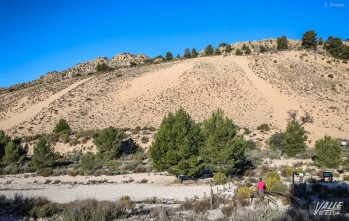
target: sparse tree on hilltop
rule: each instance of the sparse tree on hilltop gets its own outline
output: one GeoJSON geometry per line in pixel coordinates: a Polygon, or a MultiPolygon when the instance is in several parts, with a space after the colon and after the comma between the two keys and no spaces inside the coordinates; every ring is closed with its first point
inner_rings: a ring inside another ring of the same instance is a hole
{"type": "Polygon", "coordinates": [[[167,52],[166,55],[166,60],[168,61],[173,60],[173,56],[171,52],[167,52]]]}
{"type": "Polygon", "coordinates": [[[109,68],[107,64],[103,63],[98,63],[96,67],[97,72],[104,72],[108,70],[109,68]]]}
{"type": "Polygon", "coordinates": [[[214,54],[217,55],[221,55],[221,52],[219,48],[216,48],[214,54]]]}
{"type": "Polygon", "coordinates": [[[227,46],[226,44],[225,51],[226,53],[230,53],[232,50],[232,48],[230,44],[228,44],[227,46]]]}
{"type": "Polygon", "coordinates": [[[334,139],[330,136],[325,136],[324,138],[316,141],[315,146],[316,158],[316,162],[317,166],[337,169],[339,166],[341,159],[340,154],[341,156],[341,148],[339,142],[334,139]]]}
{"type": "Polygon", "coordinates": [[[176,58],[179,59],[181,58],[180,54],[177,54],[176,58]]]}
{"type": "Polygon", "coordinates": [[[184,53],[183,57],[189,59],[187,58],[191,58],[191,53],[189,48],[186,48],[184,53]]]}
{"type": "Polygon", "coordinates": [[[218,47],[226,47],[227,45],[227,44],[223,42],[224,43],[220,43],[218,47]]]}
{"type": "Polygon", "coordinates": [[[211,44],[209,45],[205,48],[205,55],[208,56],[215,54],[214,53],[214,48],[211,44]]]}
{"type": "Polygon", "coordinates": [[[310,48],[316,49],[317,43],[317,34],[316,32],[311,30],[312,31],[308,31],[303,34],[302,39],[302,47],[309,49],[310,48]]]}
{"type": "Polygon", "coordinates": [[[324,42],[322,37],[320,37],[318,43],[318,45],[323,45],[324,42]]]}
{"type": "Polygon", "coordinates": [[[198,55],[198,54],[195,48],[193,48],[191,52],[191,54],[192,58],[196,58],[198,55]]]}
{"type": "Polygon", "coordinates": [[[277,38],[277,49],[280,50],[287,50],[288,48],[288,41],[286,37],[287,36],[283,36],[279,38],[277,38]]]}

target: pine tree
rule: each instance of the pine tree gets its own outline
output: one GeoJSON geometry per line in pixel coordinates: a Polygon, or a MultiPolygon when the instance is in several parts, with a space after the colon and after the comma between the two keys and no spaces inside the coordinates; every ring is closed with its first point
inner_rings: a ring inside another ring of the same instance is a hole
{"type": "Polygon", "coordinates": [[[322,37],[320,37],[318,43],[318,45],[323,45],[324,42],[322,37]]]}
{"type": "Polygon", "coordinates": [[[173,60],[173,56],[171,52],[167,52],[166,55],[166,60],[168,61],[173,60]]]}
{"type": "Polygon", "coordinates": [[[293,157],[297,154],[305,151],[306,147],[306,145],[305,141],[307,140],[307,136],[305,133],[304,127],[299,124],[300,123],[295,120],[291,120],[288,124],[285,132],[283,141],[282,142],[282,148],[283,152],[287,154],[289,156],[293,157]]]}
{"type": "Polygon", "coordinates": [[[33,162],[36,167],[37,168],[52,167],[54,163],[55,157],[53,150],[52,151],[51,146],[44,138],[40,138],[38,142],[34,148],[34,152],[32,158],[33,162]]]}
{"type": "Polygon", "coordinates": [[[317,43],[317,33],[314,32],[316,31],[311,31],[313,30],[309,31],[308,31],[303,34],[302,39],[302,47],[309,49],[310,48],[316,49],[317,43]]]}
{"type": "Polygon", "coordinates": [[[286,37],[287,36],[283,36],[279,38],[277,38],[277,49],[280,50],[284,50],[288,49],[288,41],[286,37]]]}
{"type": "Polygon", "coordinates": [[[325,136],[323,139],[317,140],[315,144],[316,160],[316,165],[320,167],[325,167],[337,169],[339,166],[341,159],[340,154],[341,156],[341,148],[339,142],[334,139],[330,136],[325,136]]]}
{"type": "Polygon", "coordinates": [[[180,54],[177,54],[176,58],[179,59],[181,58],[180,54]]]}
{"type": "Polygon", "coordinates": [[[189,48],[186,48],[184,53],[183,57],[189,59],[187,58],[191,58],[191,53],[189,48]]]}
{"type": "Polygon", "coordinates": [[[0,161],[1,159],[4,155],[5,153],[5,149],[8,144],[11,140],[11,138],[10,137],[6,135],[4,131],[0,130],[0,161]]]}
{"type": "Polygon", "coordinates": [[[155,168],[161,171],[166,170],[171,173],[176,175],[185,174],[194,175],[198,173],[199,160],[198,155],[198,150],[202,143],[203,138],[202,138],[199,127],[190,116],[182,107],[174,114],[170,113],[163,119],[155,136],[155,140],[150,148],[150,154],[155,168]]]}
{"type": "Polygon", "coordinates": [[[202,129],[202,134],[205,138],[205,142],[202,148],[200,148],[200,156],[205,166],[214,170],[215,171],[222,172],[226,174],[237,174],[243,170],[243,165],[245,161],[245,142],[243,138],[237,136],[237,132],[238,128],[232,121],[224,116],[224,112],[220,109],[213,113],[212,113],[211,117],[203,122],[202,129]]]}
{"type": "Polygon", "coordinates": [[[208,56],[213,55],[214,51],[214,47],[212,45],[208,45],[205,49],[205,55],[208,56]]]}
{"type": "Polygon", "coordinates": [[[193,48],[191,52],[191,54],[192,58],[196,58],[198,55],[198,54],[195,48],[193,48]]]}
{"type": "Polygon", "coordinates": [[[230,53],[232,50],[232,48],[230,44],[228,44],[227,46],[226,44],[225,51],[226,53],[230,53]]]}
{"type": "Polygon", "coordinates": [[[113,159],[120,155],[120,148],[122,141],[124,137],[124,133],[120,131],[116,128],[110,126],[110,127],[104,129],[94,136],[94,143],[96,146],[99,154],[104,157],[111,159],[113,159]]]}
{"type": "Polygon", "coordinates": [[[11,141],[7,144],[7,145],[5,149],[5,154],[3,158],[3,162],[6,164],[9,164],[17,162],[19,159],[20,150],[18,146],[11,141]]]}

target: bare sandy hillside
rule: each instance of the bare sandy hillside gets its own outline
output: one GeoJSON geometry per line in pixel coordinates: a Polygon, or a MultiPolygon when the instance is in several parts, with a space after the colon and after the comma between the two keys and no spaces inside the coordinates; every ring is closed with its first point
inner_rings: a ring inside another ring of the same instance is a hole
{"type": "Polygon", "coordinates": [[[158,127],[165,115],[183,106],[192,116],[196,120],[201,121],[210,116],[212,112],[219,108],[223,109],[228,117],[232,118],[238,125],[254,129],[262,123],[267,123],[277,130],[286,128],[287,110],[298,110],[300,114],[308,112],[314,117],[314,124],[305,126],[306,130],[310,132],[309,138],[311,146],[318,139],[328,134],[338,138],[349,138],[349,65],[335,61],[327,56],[304,51],[292,51],[267,54],[261,54],[255,53],[249,56],[224,56],[204,57],[161,64],[121,69],[104,74],[72,78],[52,84],[48,83],[6,93],[0,95],[0,128],[12,136],[31,135],[39,133],[50,132],[59,118],[66,118],[74,130],[82,130],[100,128],[111,126],[131,128],[149,126],[158,127]]]}

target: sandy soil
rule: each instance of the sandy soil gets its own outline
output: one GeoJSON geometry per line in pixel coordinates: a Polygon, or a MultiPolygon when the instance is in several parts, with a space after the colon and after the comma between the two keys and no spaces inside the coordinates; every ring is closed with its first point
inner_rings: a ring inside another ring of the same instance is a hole
{"type": "Polygon", "coordinates": [[[46,177],[29,177],[25,178],[24,175],[10,176],[3,177],[0,182],[0,195],[4,195],[8,197],[14,197],[15,193],[28,197],[35,197],[42,196],[56,202],[63,203],[72,201],[78,199],[84,199],[91,198],[99,200],[115,200],[124,195],[129,195],[132,200],[142,200],[154,197],[160,199],[177,200],[181,201],[187,198],[194,198],[195,196],[203,198],[205,191],[207,195],[210,191],[210,185],[206,184],[185,185],[183,184],[172,184],[176,178],[172,176],[149,174],[130,174],[128,175],[91,177],[81,176],[72,177],[70,176],[46,177]],[[139,183],[143,179],[147,179],[149,183],[139,183]],[[49,184],[44,184],[47,179],[53,181],[49,184]],[[91,182],[96,182],[101,181],[105,183],[91,184],[91,182]],[[61,183],[53,184],[57,179],[61,183]],[[130,182],[131,178],[135,181],[130,182]]]}

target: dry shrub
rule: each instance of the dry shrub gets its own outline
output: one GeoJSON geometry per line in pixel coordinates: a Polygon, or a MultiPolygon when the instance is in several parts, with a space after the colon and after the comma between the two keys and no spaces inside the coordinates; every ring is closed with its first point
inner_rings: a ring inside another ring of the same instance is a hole
{"type": "Polygon", "coordinates": [[[141,178],[140,183],[147,183],[149,181],[146,179],[142,179],[141,178]]]}
{"type": "Polygon", "coordinates": [[[135,168],[135,172],[138,173],[145,173],[146,172],[146,168],[144,166],[140,165],[139,165],[135,168]]]}
{"type": "Polygon", "coordinates": [[[148,198],[144,200],[144,203],[147,204],[157,204],[161,203],[161,200],[156,197],[150,197],[152,198],[148,198]]]}
{"type": "Polygon", "coordinates": [[[208,209],[209,211],[210,207],[210,204],[208,200],[204,200],[200,201],[196,201],[194,204],[194,211],[196,214],[201,213],[206,213],[208,209]]]}
{"type": "Polygon", "coordinates": [[[185,200],[187,201],[182,202],[180,206],[181,209],[184,210],[193,210],[194,206],[193,202],[188,200],[185,200]]]}
{"type": "Polygon", "coordinates": [[[127,213],[123,203],[121,202],[115,202],[103,201],[99,202],[96,200],[90,199],[85,200],[80,200],[69,203],[65,205],[63,215],[63,220],[89,220],[93,221],[108,220],[112,220],[120,218],[126,218],[127,213]]]}
{"type": "Polygon", "coordinates": [[[55,180],[51,183],[53,184],[57,184],[61,182],[60,180],[55,180]]]}
{"type": "Polygon", "coordinates": [[[47,177],[48,177],[52,175],[53,173],[52,169],[50,168],[44,168],[40,170],[36,173],[40,176],[47,177]]]}
{"type": "Polygon", "coordinates": [[[127,195],[123,196],[121,196],[118,201],[118,203],[120,207],[121,208],[125,210],[128,209],[132,209],[134,206],[133,202],[132,202],[130,197],[127,195]]]}
{"type": "Polygon", "coordinates": [[[68,170],[67,173],[68,175],[74,177],[80,174],[79,173],[77,170],[68,170]]]}
{"type": "Polygon", "coordinates": [[[233,203],[225,206],[221,208],[221,211],[225,218],[232,216],[233,212],[237,211],[236,210],[236,205],[233,201],[233,203]]]}
{"type": "Polygon", "coordinates": [[[155,215],[158,219],[156,220],[165,221],[169,221],[171,220],[169,212],[169,210],[163,207],[157,207],[153,209],[154,216],[155,215]]]}

